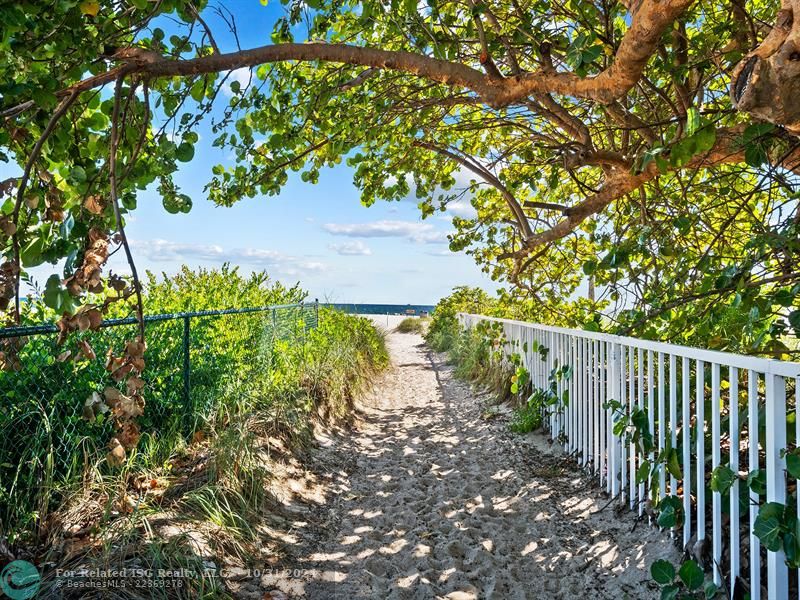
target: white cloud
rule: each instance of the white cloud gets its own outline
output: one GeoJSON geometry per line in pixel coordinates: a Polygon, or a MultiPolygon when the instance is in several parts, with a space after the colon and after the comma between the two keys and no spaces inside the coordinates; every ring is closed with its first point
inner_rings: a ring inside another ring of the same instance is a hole
{"type": "Polygon", "coordinates": [[[346,224],[328,223],[323,225],[324,230],[334,235],[359,238],[376,238],[385,237],[406,238],[419,243],[446,243],[448,232],[437,230],[432,224],[410,221],[388,220],[382,220],[364,223],[346,224]]]}
{"type": "Polygon", "coordinates": [[[448,203],[446,212],[455,217],[459,217],[465,219],[473,219],[477,216],[477,212],[470,202],[467,200],[456,200],[448,203]]]}
{"type": "Polygon", "coordinates": [[[161,239],[153,240],[132,240],[131,244],[134,248],[136,254],[155,262],[184,262],[192,259],[219,263],[228,262],[237,264],[241,263],[268,270],[283,275],[294,276],[306,273],[323,271],[328,267],[321,262],[284,254],[278,251],[252,248],[225,249],[221,246],[214,244],[210,245],[179,243],[161,239]]]}
{"type": "Polygon", "coordinates": [[[451,257],[456,256],[459,254],[448,249],[439,249],[437,250],[427,251],[426,254],[430,256],[441,257],[451,257]]]}
{"type": "Polygon", "coordinates": [[[241,67],[230,72],[230,74],[222,87],[222,91],[227,96],[231,98],[234,94],[230,84],[234,81],[237,81],[242,89],[246,88],[251,82],[253,76],[250,67],[241,67]]]}
{"type": "Polygon", "coordinates": [[[331,244],[327,247],[341,255],[348,256],[368,256],[372,254],[372,252],[370,248],[360,240],[350,242],[346,242],[339,244],[331,244]]]}

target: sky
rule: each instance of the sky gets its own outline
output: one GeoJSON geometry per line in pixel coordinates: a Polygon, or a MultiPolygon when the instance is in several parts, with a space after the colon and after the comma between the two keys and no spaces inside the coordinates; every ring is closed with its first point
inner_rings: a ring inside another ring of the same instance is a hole
{"type": "MultiPolygon", "coordinates": [[[[299,281],[310,297],[324,301],[354,303],[434,304],[456,285],[481,286],[492,290],[497,286],[464,254],[449,251],[447,242],[452,216],[469,216],[473,210],[467,201],[455,202],[447,212],[421,220],[416,197],[398,202],[379,202],[368,208],[360,204],[358,189],[352,183],[352,170],[344,164],[322,171],[317,185],[300,181],[299,173],[293,174],[279,196],[244,199],[231,207],[215,207],[203,192],[214,164],[233,165],[228,151],[212,147],[208,118],[198,131],[200,135],[193,161],[182,165],[175,182],[194,200],[191,213],[174,215],[165,212],[155,186],[138,194],[138,207],[128,219],[126,229],[139,271],[174,273],[184,264],[193,267],[215,267],[226,261],[240,266],[243,271],[266,270],[271,277],[289,284],[299,281]]],[[[274,21],[284,9],[277,0],[263,7],[258,0],[237,0],[226,4],[235,14],[242,48],[268,44],[274,21]]],[[[218,17],[205,15],[223,52],[235,50],[218,17]]],[[[34,278],[43,283],[51,273],[61,273],[58,265],[44,265],[32,270],[34,278]]],[[[129,272],[120,252],[109,261],[109,268],[120,273],[129,272]]],[[[6,177],[19,172],[17,168],[0,163],[0,176],[6,177]]],[[[247,81],[247,71],[237,71],[233,77],[247,81]]]]}

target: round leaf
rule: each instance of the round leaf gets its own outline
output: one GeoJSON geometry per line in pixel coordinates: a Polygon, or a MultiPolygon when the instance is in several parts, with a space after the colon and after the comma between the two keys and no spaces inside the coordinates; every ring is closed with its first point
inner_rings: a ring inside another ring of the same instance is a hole
{"type": "Polygon", "coordinates": [[[184,142],[177,147],[175,154],[176,159],[182,162],[187,162],[191,161],[194,156],[194,147],[190,143],[184,142]]]}
{"type": "Polygon", "coordinates": [[[650,570],[653,580],[660,585],[666,585],[672,583],[675,577],[675,570],[673,565],[669,561],[661,559],[654,562],[651,566],[650,570]]]}
{"type": "Polygon", "coordinates": [[[690,560],[683,563],[678,573],[680,578],[689,590],[697,590],[703,585],[704,577],[703,571],[694,560],[690,560]]]}

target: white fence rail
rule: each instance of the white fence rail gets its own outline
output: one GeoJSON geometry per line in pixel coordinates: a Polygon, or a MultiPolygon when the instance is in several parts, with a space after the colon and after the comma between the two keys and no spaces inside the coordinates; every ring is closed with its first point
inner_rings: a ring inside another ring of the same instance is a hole
{"type": "Polygon", "coordinates": [[[722,463],[741,476],[759,470],[766,475],[766,501],[787,504],[787,484],[798,485],[786,472],[787,429],[795,445],[800,437],[800,421],[797,417],[797,390],[800,383],[800,364],[693,348],[612,335],[460,313],[459,320],[466,329],[486,321],[501,324],[505,337],[505,355],[519,354],[535,388],[555,387],[559,397],[568,399],[560,409],[548,411],[545,424],[552,436],[598,477],[599,482],[612,495],[641,513],[651,493],[662,499],[669,494],[683,499],[683,547],[707,548],[711,557],[714,582],[732,591],[737,577],[750,582],[750,599],[759,600],[765,587],[767,600],[783,600],[789,597],[790,575],[783,551],[766,551],[752,532],[762,498],[751,490],[749,510],[740,515],[740,487],[746,484],[736,479],[727,495],[730,503],[723,508],[723,494],[709,489],[710,474],[722,463]],[[636,408],[645,411],[655,448],[646,455],[623,434],[615,435],[613,426],[621,411],[606,404],[614,399],[629,412],[636,408]],[[680,478],[661,467],[655,477],[637,485],[636,470],[668,449],[680,449],[680,478]],[[571,367],[570,377],[552,379],[554,368],[571,367]],[[762,562],[766,560],[766,581],[761,581],[762,562]]]}

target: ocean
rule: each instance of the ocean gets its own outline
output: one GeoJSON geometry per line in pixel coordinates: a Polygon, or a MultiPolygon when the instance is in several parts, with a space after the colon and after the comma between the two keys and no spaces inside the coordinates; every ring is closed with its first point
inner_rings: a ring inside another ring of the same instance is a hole
{"type": "Polygon", "coordinates": [[[434,308],[434,305],[422,305],[408,304],[404,305],[398,304],[358,304],[335,303],[331,304],[320,304],[348,313],[382,315],[419,315],[423,313],[431,314],[434,308]]]}

